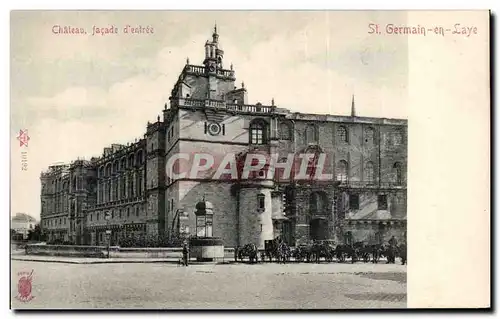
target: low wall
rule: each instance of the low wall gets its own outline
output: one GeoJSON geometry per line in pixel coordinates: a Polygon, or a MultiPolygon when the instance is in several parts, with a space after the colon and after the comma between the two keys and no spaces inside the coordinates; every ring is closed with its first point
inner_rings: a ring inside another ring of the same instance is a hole
{"type": "MultiPolygon", "coordinates": [[[[40,255],[55,256],[78,257],[84,257],[105,258],[107,255],[107,247],[103,246],[86,246],[64,245],[26,245],[25,251],[27,255],[40,255]]],[[[110,258],[170,258],[177,259],[182,258],[182,248],[123,248],[114,246],[110,248],[110,258]]],[[[225,248],[224,251],[225,258],[234,259],[234,248],[225,248]]]]}
{"type": "MultiPolygon", "coordinates": [[[[102,246],[87,246],[65,245],[48,245],[32,244],[28,244],[25,248],[26,255],[38,255],[53,256],[76,257],[85,257],[102,258],[106,257],[107,248],[102,246]]],[[[110,247],[110,252],[119,249],[118,247],[110,247]]]]}

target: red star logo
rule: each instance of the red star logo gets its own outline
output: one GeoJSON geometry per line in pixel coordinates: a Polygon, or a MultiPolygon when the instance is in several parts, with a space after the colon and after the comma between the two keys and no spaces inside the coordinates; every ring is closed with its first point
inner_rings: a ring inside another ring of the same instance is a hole
{"type": "Polygon", "coordinates": [[[24,130],[20,130],[18,135],[17,138],[18,139],[20,143],[20,147],[24,146],[28,147],[28,142],[30,139],[29,135],[28,134],[28,130],[26,129],[24,130]]]}

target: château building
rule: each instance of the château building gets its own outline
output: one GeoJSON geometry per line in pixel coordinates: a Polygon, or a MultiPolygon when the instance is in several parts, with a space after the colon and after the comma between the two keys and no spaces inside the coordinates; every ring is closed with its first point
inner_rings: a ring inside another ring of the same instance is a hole
{"type": "Polygon", "coordinates": [[[406,237],[406,219],[407,121],[402,119],[363,117],[356,114],[354,98],[351,106],[351,116],[323,115],[292,112],[276,105],[273,100],[267,106],[260,103],[250,104],[244,84],[237,88],[234,67],[225,68],[223,51],[219,45],[219,36],[215,28],[211,40],[205,43],[205,58],[202,65],[192,65],[187,61],[174,85],[169,102],[155,123],[148,123],[144,137],[130,145],[114,144],[104,149],[102,156],[87,161],[77,160],[67,165],[52,166],[41,175],[42,191],[41,227],[51,240],[67,241],[77,244],[101,245],[106,243],[105,230],[111,229],[111,244],[119,244],[131,237],[155,237],[170,238],[196,235],[194,207],[203,197],[214,206],[213,236],[221,237],[227,247],[254,243],[263,248],[264,241],[280,236],[292,245],[317,240],[333,240],[337,242],[386,242],[393,235],[401,241],[406,237]],[[244,155],[249,152],[276,154],[285,158],[291,153],[326,153],[326,169],[333,177],[328,181],[299,181],[281,180],[277,177],[240,180],[219,180],[189,176],[177,179],[167,175],[167,161],[177,154],[215,153],[244,155]]]}

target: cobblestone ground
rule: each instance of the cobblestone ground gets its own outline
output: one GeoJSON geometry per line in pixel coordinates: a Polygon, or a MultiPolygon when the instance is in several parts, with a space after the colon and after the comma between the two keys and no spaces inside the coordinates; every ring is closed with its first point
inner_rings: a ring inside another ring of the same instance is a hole
{"type": "Polygon", "coordinates": [[[280,265],[276,264],[268,264],[192,265],[188,267],[182,267],[172,264],[155,263],[135,264],[101,264],[87,265],[39,262],[17,261],[13,260],[11,281],[12,308],[145,308],[206,309],[294,309],[391,308],[406,308],[406,266],[389,264],[342,264],[336,263],[310,264],[304,263],[280,265]],[[15,298],[17,294],[18,272],[33,270],[32,291],[34,298],[28,302],[21,302],[15,298]]]}

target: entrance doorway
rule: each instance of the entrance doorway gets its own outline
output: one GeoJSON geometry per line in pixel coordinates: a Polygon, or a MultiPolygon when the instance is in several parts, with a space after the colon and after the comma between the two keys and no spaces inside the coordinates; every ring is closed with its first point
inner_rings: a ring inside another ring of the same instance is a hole
{"type": "Polygon", "coordinates": [[[322,218],[318,218],[316,219],[311,220],[310,225],[310,238],[314,240],[324,240],[328,239],[328,221],[322,218]]]}

